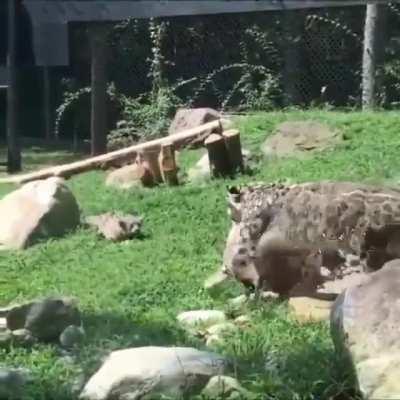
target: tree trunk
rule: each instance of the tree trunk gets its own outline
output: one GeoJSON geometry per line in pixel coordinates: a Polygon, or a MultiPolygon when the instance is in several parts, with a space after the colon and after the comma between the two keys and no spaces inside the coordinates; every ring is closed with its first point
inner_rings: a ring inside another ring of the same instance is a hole
{"type": "Polygon", "coordinates": [[[363,72],[362,77],[362,105],[364,110],[374,108],[376,104],[376,78],[377,56],[378,49],[377,49],[380,8],[378,4],[368,4],[366,11],[364,34],[363,67],[362,65],[363,72]]]}
{"type": "Polygon", "coordinates": [[[8,154],[7,167],[9,173],[17,172],[21,170],[21,153],[18,132],[18,83],[17,81],[18,75],[16,63],[16,26],[17,24],[15,2],[14,0],[8,0],[8,55],[7,59],[8,75],[7,106],[7,136],[8,154]]]}
{"type": "Polygon", "coordinates": [[[104,26],[98,25],[92,25],[90,29],[91,57],[91,152],[92,156],[106,153],[107,149],[107,78],[106,74],[107,64],[107,47],[106,42],[107,34],[107,30],[104,26]]]}

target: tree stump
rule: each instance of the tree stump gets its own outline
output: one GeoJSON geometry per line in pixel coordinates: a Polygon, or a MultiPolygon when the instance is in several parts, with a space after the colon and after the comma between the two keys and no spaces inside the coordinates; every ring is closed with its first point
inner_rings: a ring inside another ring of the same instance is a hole
{"type": "Polygon", "coordinates": [[[216,134],[211,134],[204,142],[208,152],[211,176],[216,177],[223,177],[231,175],[231,166],[228,152],[226,147],[224,138],[220,135],[216,134]]]}
{"type": "Polygon", "coordinates": [[[244,168],[243,158],[240,137],[240,131],[234,129],[223,132],[224,139],[230,161],[233,174],[238,171],[243,172],[244,168]]]}
{"type": "Polygon", "coordinates": [[[149,148],[139,153],[139,158],[140,162],[142,162],[146,163],[151,172],[152,176],[153,174],[154,181],[156,184],[164,182],[163,181],[163,180],[160,168],[159,161],[159,155],[160,151],[159,148],[149,148]]]}
{"type": "Polygon", "coordinates": [[[173,186],[174,185],[178,185],[177,166],[175,156],[175,150],[173,142],[168,142],[163,144],[159,155],[159,161],[160,169],[163,181],[169,185],[173,186]]]}

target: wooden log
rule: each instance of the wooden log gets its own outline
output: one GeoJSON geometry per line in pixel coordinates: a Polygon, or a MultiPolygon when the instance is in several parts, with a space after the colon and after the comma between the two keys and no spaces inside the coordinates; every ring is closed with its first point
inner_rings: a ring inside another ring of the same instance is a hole
{"type": "Polygon", "coordinates": [[[220,135],[216,134],[212,134],[205,140],[205,144],[208,152],[211,176],[216,177],[214,178],[227,176],[231,174],[231,166],[228,152],[226,147],[224,138],[220,135]]]}
{"type": "Polygon", "coordinates": [[[84,160],[62,165],[48,168],[31,173],[0,179],[0,183],[8,183],[20,184],[35,180],[44,179],[54,176],[67,178],[73,175],[87,171],[100,168],[105,165],[110,164],[120,159],[131,155],[134,156],[140,151],[159,146],[161,150],[162,144],[173,141],[176,149],[189,138],[195,137],[202,134],[206,130],[213,129],[220,126],[220,122],[223,127],[227,120],[216,120],[206,124],[176,134],[131,146],[126,148],[114,151],[109,153],[84,160]]]}
{"type": "Polygon", "coordinates": [[[161,146],[161,151],[159,157],[159,163],[162,176],[164,182],[171,186],[178,185],[178,178],[177,173],[178,171],[175,156],[175,150],[173,142],[167,142],[161,146]]]}
{"type": "Polygon", "coordinates": [[[239,171],[243,173],[244,167],[243,158],[241,144],[240,136],[240,132],[235,129],[231,130],[225,131],[224,130],[223,135],[225,143],[229,157],[232,170],[234,173],[239,171]]]}

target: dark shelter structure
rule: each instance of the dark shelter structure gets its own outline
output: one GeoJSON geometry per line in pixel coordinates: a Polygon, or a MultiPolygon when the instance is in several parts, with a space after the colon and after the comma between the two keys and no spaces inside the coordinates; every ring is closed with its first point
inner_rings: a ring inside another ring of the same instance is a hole
{"type": "MultiPolygon", "coordinates": [[[[91,146],[93,155],[105,152],[107,131],[106,124],[106,76],[105,71],[107,63],[104,24],[131,18],[145,18],[254,12],[344,6],[353,6],[367,4],[370,0],[142,0],[9,0],[0,3],[0,29],[8,28],[6,34],[0,36],[7,39],[7,46],[0,44],[0,48],[7,48],[7,68],[0,67],[0,87],[7,88],[7,114],[8,172],[15,172],[21,169],[21,152],[18,137],[18,119],[20,119],[18,108],[18,77],[25,66],[43,66],[44,74],[48,73],[48,67],[69,65],[68,26],[77,22],[89,24],[91,33],[91,77],[92,81],[91,116],[91,146]],[[8,23],[1,23],[7,19],[8,23]]],[[[45,89],[45,95],[43,99],[43,113],[49,113],[50,103],[47,95],[49,91],[45,89]]],[[[0,54],[0,65],[5,65],[5,54],[0,54]]],[[[386,3],[385,0],[372,1],[386,3]]],[[[46,131],[52,128],[46,126],[46,131]]]]}

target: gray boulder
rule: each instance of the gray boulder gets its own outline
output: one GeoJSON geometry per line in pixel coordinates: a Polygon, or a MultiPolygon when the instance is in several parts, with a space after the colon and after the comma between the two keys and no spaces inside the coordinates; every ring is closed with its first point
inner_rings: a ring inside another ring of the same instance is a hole
{"type": "Polygon", "coordinates": [[[193,348],[173,347],[142,347],[122,350],[114,352],[108,357],[101,368],[93,375],[85,386],[79,399],[90,400],[132,400],[150,398],[155,395],[163,395],[178,398],[186,393],[196,392],[202,390],[212,376],[223,374],[226,364],[223,358],[213,353],[205,352],[193,348]]]}
{"type": "MultiPolygon", "coordinates": [[[[197,108],[193,109],[179,109],[176,114],[170,126],[169,131],[170,135],[189,129],[194,128],[221,118],[220,114],[216,111],[210,108],[197,108]]],[[[203,145],[205,139],[211,132],[207,131],[202,135],[195,139],[188,139],[184,145],[196,146],[203,145]]]]}
{"type": "Polygon", "coordinates": [[[348,358],[356,374],[359,388],[365,399],[400,399],[400,393],[400,332],[399,328],[400,322],[400,260],[396,259],[385,264],[382,269],[369,275],[367,279],[358,285],[350,287],[339,296],[333,306],[331,316],[331,330],[336,349],[348,358]]]}

